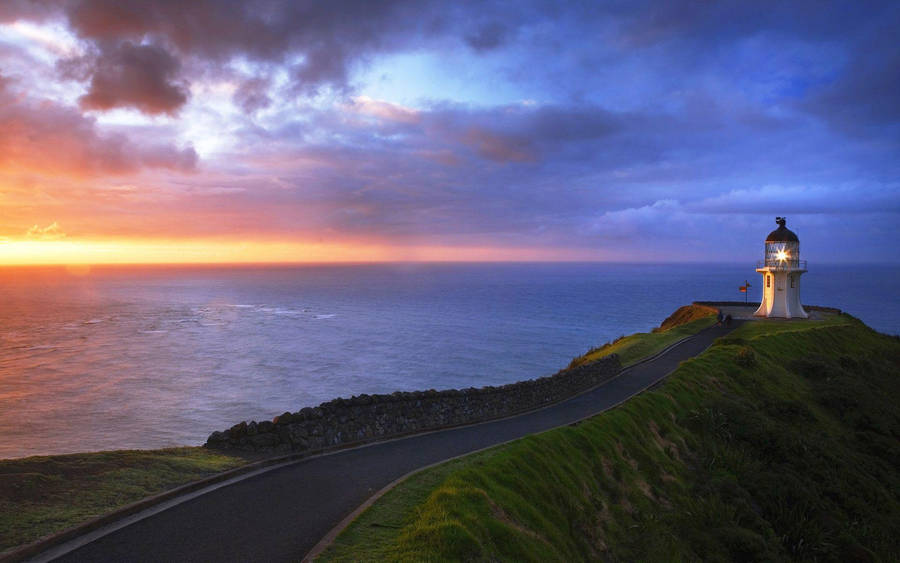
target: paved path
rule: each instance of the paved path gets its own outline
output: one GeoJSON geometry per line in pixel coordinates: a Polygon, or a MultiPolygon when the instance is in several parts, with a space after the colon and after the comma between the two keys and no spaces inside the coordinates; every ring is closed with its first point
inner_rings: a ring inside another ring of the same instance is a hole
{"type": "Polygon", "coordinates": [[[655,359],[636,366],[593,391],[544,409],[512,418],[391,441],[305,460],[220,488],[115,531],[61,557],[60,561],[298,561],[333,527],[374,493],[401,476],[423,466],[520,437],[571,423],[614,406],[668,375],[682,361],[698,354],[730,329],[712,326],[655,359]]]}

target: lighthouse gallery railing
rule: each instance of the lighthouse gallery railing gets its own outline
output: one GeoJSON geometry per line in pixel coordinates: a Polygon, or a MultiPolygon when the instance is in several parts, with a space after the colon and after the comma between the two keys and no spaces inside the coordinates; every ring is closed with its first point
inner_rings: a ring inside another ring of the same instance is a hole
{"type": "Polygon", "coordinates": [[[796,270],[798,269],[807,270],[807,260],[758,260],[756,266],[758,269],[767,268],[774,270],[796,270]]]}

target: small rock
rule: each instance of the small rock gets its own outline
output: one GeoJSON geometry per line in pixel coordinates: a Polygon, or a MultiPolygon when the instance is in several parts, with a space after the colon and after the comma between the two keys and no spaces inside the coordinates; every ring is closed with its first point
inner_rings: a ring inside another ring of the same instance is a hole
{"type": "Polygon", "coordinates": [[[246,434],[247,424],[244,420],[240,423],[236,424],[230,428],[228,432],[231,439],[237,439],[246,434]]]}

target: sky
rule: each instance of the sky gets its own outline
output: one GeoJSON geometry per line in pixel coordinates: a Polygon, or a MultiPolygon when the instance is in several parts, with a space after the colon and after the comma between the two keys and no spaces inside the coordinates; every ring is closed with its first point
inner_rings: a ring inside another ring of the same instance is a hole
{"type": "Polygon", "coordinates": [[[900,6],[899,2],[737,1],[508,2],[225,0],[5,0],[0,3],[0,264],[139,262],[260,262],[442,260],[754,261],[762,258],[764,238],[781,215],[800,237],[802,258],[822,262],[900,262],[900,6]]]}

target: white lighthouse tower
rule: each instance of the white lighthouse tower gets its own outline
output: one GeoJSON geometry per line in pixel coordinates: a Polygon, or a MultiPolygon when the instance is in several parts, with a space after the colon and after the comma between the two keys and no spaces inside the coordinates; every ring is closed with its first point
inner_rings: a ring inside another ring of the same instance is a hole
{"type": "Polygon", "coordinates": [[[757,263],[756,271],[763,275],[763,297],[760,306],[754,315],[763,317],[790,318],[808,318],[808,314],[803,309],[800,300],[800,276],[807,271],[806,262],[799,260],[799,240],[796,234],[786,228],[786,217],[776,217],[778,228],[770,233],[765,240],[765,259],[757,263]]]}

